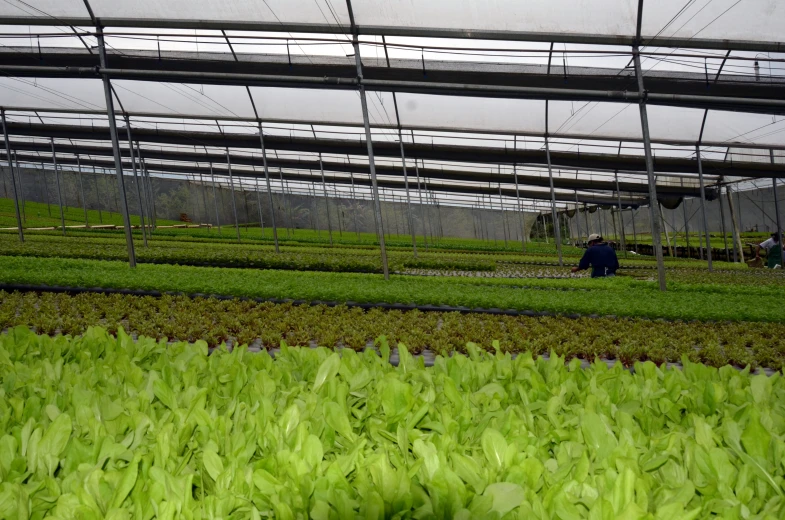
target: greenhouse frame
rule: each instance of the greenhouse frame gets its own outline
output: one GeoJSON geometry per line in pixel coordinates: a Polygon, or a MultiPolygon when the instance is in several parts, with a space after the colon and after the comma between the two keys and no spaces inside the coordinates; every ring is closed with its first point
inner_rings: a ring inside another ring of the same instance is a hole
{"type": "MultiPolygon", "coordinates": [[[[266,0],[262,2],[134,2],[62,0],[34,3],[12,1],[0,6],[0,24],[5,25],[0,61],[5,161],[13,172],[14,165],[92,166],[117,174],[130,264],[135,262],[124,179],[129,170],[149,182],[150,175],[207,175],[214,184],[264,186],[272,206],[272,192],[322,190],[326,200],[328,183],[335,196],[371,197],[385,276],[388,272],[380,201],[422,199],[421,184],[439,205],[471,206],[486,196],[517,212],[550,210],[553,222],[590,204],[626,208],[648,206],[661,291],[666,287],[662,255],[660,203],[673,209],[686,197],[707,201],[756,179],[770,179],[775,192],[784,165],[785,133],[777,127],[785,114],[785,78],[778,29],[785,20],[785,7],[759,0],[739,12],[736,1],[718,0],[711,10],[695,10],[685,22],[681,2],[590,2],[575,9],[568,0],[526,2],[527,16],[515,16],[522,8],[510,0],[498,0],[482,7],[468,0],[447,2],[266,0]]],[[[562,225],[553,227],[561,263],[562,225]]],[[[155,210],[147,201],[141,215],[151,221],[155,210]]],[[[711,256],[705,210],[706,255],[711,256]]],[[[24,238],[17,202],[18,233],[24,238]]],[[[782,229],[777,207],[776,227],[782,229]]]]}

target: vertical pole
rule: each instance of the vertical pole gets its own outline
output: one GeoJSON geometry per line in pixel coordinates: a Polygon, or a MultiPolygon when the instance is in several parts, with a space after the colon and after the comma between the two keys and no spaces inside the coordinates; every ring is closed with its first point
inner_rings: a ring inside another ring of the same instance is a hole
{"type": "Polygon", "coordinates": [[[16,185],[14,178],[12,159],[11,155],[9,137],[7,130],[6,118],[4,109],[1,109],[0,112],[2,119],[3,130],[6,150],[6,155],[8,162],[8,166],[11,177],[15,209],[16,221],[17,219],[18,234],[20,242],[24,242],[24,236],[18,196],[16,185]]]}
{"type": "MultiPolygon", "coordinates": [[[[501,185],[499,181],[498,186],[500,201],[500,206],[502,221],[502,227],[504,239],[505,249],[507,249],[508,241],[507,230],[504,224],[504,210],[503,203],[501,185]]],[[[499,173],[501,173],[500,166],[499,164],[499,173]]]]}
{"type": "MultiPolygon", "coordinates": [[[[775,209],[775,213],[777,229],[777,235],[779,239],[780,243],[782,243],[782,228],[780,216],[779,203],[777,189],[777,178],[773,176],[772,181],[775,209]]],[[[775,160],[773,150],[774,149],[770,149],[770,161],[772,165],[775,164],[775,160]]]]}
{"type": "Polygon", "coordinates": [[[24,190],[23,179],[22,171],[20,167],[17,153],[13,152],[15,162],[16,166],[16,170],[19,183],[19,192],[21,204],[21,215],[24,223],[26,223],[26,202],[24,194],[24,190]]]}
{"type": "Polygon", "coordinates": [[[357,216],[360,205],[359,201],[356,198],[353,172],[350,171],[351,187],[352,207],[353,216],[355,231],[357,236],[357,240],[360,241],[360,233],[357,216]]]}
{"type": "Polygon", "coordinates": [[[219,213],[217,197],[215,181],[215,177],[212,163],[210,163],[210,171],[212,182],[212,188],[214,201],[214,205],[216,216],[216,221],[219,235],[221,231],[221,227],[219,213]]]}
{"type": "Polygon", "coordinates": [[[589,225],[590,215],[587,205],[584,201],[583,207],[584,205],[584,213],[586,222],[586,235],[588,241],[588,237],[590,234],[590,229],[589,225]]]}
{"type": "MultiPolygon", "coordinates": [[[[683,215],[685,231],[686,239],[686,243],[688,254],[688,258],[692,258],[691,253],[690,241],[689,228],[689,221],[687,207],[686,209],[687,198],[683,197],[682,201],[683,215]]],[[[681,183],[683,187],[683,179],[681,179],[681,183]]]]}
{"type": "MultiPolygon", "coordinates": [[[[203,211],[206,221],[205,223],[209,224],[208,209],[206,199],[206,190],[202,173],[200,172],[199,176],[200,180],[201,189],[203,202],[203,211]]],[[[208,225],[208,234],[210,230],[210,228],[208,225]]]]}
{"type": "Polygon", "coordinates": [[[139,206],[139,215],[144,247],[148,248],[147,236],[145,227],[144,208],[145,201],[143,199],[137,168],[134,151],[134,145],[132,139],[130,127],[130,118],[126,115],[125,119],[126,123],[127,135],[128,140],[130,157],[139,206]]]}
{"type": "Polygon", "coordinates": [[[357,33],[355,32],[353,42],[358,80],[359,86],[358,86],[361,102],[365,130],[373,197],[374,201],[374,209],[377,219],[377,233],[379,237],[383,270],[385,280],[389,279],[389,273],[386,248],[384,239],[381,209],[374,157],[372,138],[368,113],[366,94],[362,80],[363,76],[360,49],[357,37],[357,33]]]}
{"type": "Polygon", "coordinates": [[[656,184],[652,154],[645,94],[639,49],[637,43],[633,48],[635,69],[640,97],[639,106],[644,145],[649,189],[649,203],[651,216],[652,240],[657,262],[659,286],[661,291],[666,291],[666,280],[661,239],[659,209],[657,203],[656,184]]]}
{"type": "MultiPolygon", "coordinates": [[[[576,213],[576,235],[577,241],[576,246],[579,247],[581,246],[583,241],[581,232],[579,214],[580,214],[580,210],[578,197],[577,190],[575,190],[575,201],[576,205],[575,209],[576,213]]],[[[588,216],[585,214],[586,219],[588,220],[588,216]]]]}
{"type": "Polygon", "coordinates": [[[720,184],[719,189],[719,196],[718,201],[720,206],[721,222],[721,230],[723,237],[725,253],[725,261],[729,262],[730,258],[725,221],[724,207],[722,199],[722,190],[723,188],[720,184]]]}
{"type": "MultiPolygon", "coordinates": [[[[147,169],[145,161],[141,149],[140,144],[137,140],[136,145],[136,156],[138,159],[141,177],[142,177],[142,187],[143,199],[145,199],[147,216],[148,216],[148,234],[150,237],[156,226],[156,217],[154,192],[151,178],[147,169]]],[[[204,185],[203,187],[203,197],[204,195],[204,185]]]]}
{"type": "Polygon", "coordinates": [[[631,208],[631,217],[633,229],[634,241],[634,250],[637,255],[638,252],[637,233],[636,229],[635,218],[635,212],[634,208],[631,208]]]}
{"type": "Polygon", "coordinates": [[[146,166],[145,159],[142,157],[138,141],[137,143],[137,155],[140,159],[142,171],[147,180],[148,194],[149,192],[148,202],[149,208],[148,215],[151,221],[151,227],[148,234],[151,235],[152,231],[156,230],[157,222],[157,213],[155,201],[154,187],[153,186],[152,179],[146,166]]]}
{"type": "Polygon", "coordinates": [[[701,158],[700,145],[696,145],[696,154],[699,177],[699,182],[701,197],[701,208],[703,220],[706,243],[706,255],[708,263],[708,270],[713,272],[712,253],[706,209],[705,189],[702,168],[702,162],[701,158]]]}
{"type": "Polygon", "coordinates": [[[60,212],[62,233],[64,237],[66,233],[64,218],[64,212],[62,198],[62,193],[58,167],[57,162],[54,141],[52,137],[51,142],[52,154],[58,197],[58,203],[60,212]]]}
{"type": "Polygon", "coordinates": [[[85,228],[90,228],[89,224],[88,213],[86,203],[86,199],[83,184],[81,167],[79,154],[76,157],[77,161],[78,179],[82,202],[85,220],[85,228]]]}
{"type": "Polygon", "coordinates": [[[319,159],[323,192],[324,200],[325,198],[325,205],[327,216],[328,227],[329,241],[331,246],[333,245],[332,228],[330,212],[329,201],[326,185],[323,165],[321,153],[319,153],[319,159]]]}
{"type": "Polygon", "coordinates": [[[102,212],[102,199],[101,199],[97,173],[96,172],[95,166],[93,166],[92,169],[94,177],[93,176],[96,193],[97,203],[99,215],[99,223],[103,225],[102,212]]]}
{"type": "Polygon", "coordinates": [[[415,160],[415,168],[417,183],[417,189],[419,197],[419,211],[421,219],[422,224],[423,234],[426,251],[428,251],[428,244],[426,231],[425,218],[423,206],[422,192],[420,186],[420,181],[418,165],[416,158],[415,160]]]}
{"type": "Polygon", "coordinates": [[[521,233],[521,239],[522,251],[525,255],[526,251],[526,244],[525,221],[523,211],[522,212],[519,190],[519,185],[517,177],[517,164],[513,164],[513,171],[515,183],[516,193],[517,207],[519,216],[521,233]]]}
{"type": "MultiPolygon", "coordinates": [[[[105,74],[102,74],[102,78],[104,90],[109,127],[112,143],[115,166],[118,183],[118,188],[122,195],[121,208],[125,232],[127,249],[129,258],[129,267],[136,267],[136,261],[130,219],[126,197],[120,150],[113,102],[109,77],[105,74]]],[[[99,51],[100,68],[104,70],[107,66],[106,54],[102,27],[98,26],[96,28],[99,51]]]]}
{"type": "Polygon", "coordinates": [[[415,260],[417,257],[416,234],[415,234],[413,222],[413,217],[411,207],[410,193],[409,186],[407,169],[401,130],[399,128],[399,138],[401,153],[402,166],[404,178],[406,194],[406,200],[409,231],[411,235],[413,248],[413,253],[415,260]]]}
{"type": "Polygon", "coordinates": [[[674,250],[671,244],[670,237],[664,215],[664,213],[662,210],[661,204],[658,203],[659,207],[659,212],[661,217],[663,228],[662,228],[664,232],[666,240],[667,250],[669,251],[669,255],[672,259],[674,256],[674,250]]]}
{"type": "Polygon", "coordinates": [[[234,219],[236,234],[238,242],[241,240],[237,210],[235,196],[234,184],[233,179],[230,156],[229,156],[228,147],[226,150],[226,157],[228,169],[230,183],[231,197],[231,201],[234,219]]]}
{"type": "Polygon", "coordinates": [[[271,224],[273,233],[275,252],[279,254],[279,248],[277,228],[275,216],[275,209],[272,195],[269,171],[266,155],[266,149],[265,147],[261,123],[260,121],[258,126],[259,130],[260,144],[262,152],[264,171],[269,203],[271,212],[271,224]]]}
{"type": "Polygon", "coordinates": [[[742,243],[741,243],[738,211],[734,204],[733,197],[733,193],[729,184],[727,187],[727,194],[733,234],[734,246],[734,262],[744,262],[744,257],[742,243]]]}
{"type": "Polygon", "coordinates": [[[285,224],[286,235],[288,239],[291,236],[290,222],[287,226],[286,209],[286,202],[287,202],[283,179],[282,175],[282,171],[279,167],[279,179],[281,190],[279,198],[279,204],[278,209],[281,211],[282,215],[281,221],[285,224]]]}
{"type": "Polygon", "coordinates": [[[261,196],[259,186],[259,179],[257,175],[255,178],[255,187],[257,198],[257,202],[258,210],[260,221],[261,237],[264,238],[264,226],[262,206],[261,200],[261,196]]]}
{"type": "Polygon", "coordinates": [[[616,189],[617,196],[619,223],[621,231],[620,242],[621,246],[623,250],[624,257],[627,258],[627,253],[626,238],[625,227],[623,217],[623,211],[620,194],[618,178],[618,171],[614,173],[615,177],[616,189]]]}
{"type": "MultiPolygon", "coordinates": [[[[554,187],[548,137],[546,132],[545,142],[548,167],[551,201],[551,213],[554,226],[554,237],[557,247],[559,266],[563,266],[562,248],[561,239],[561,231],[560,226],[557,221],[556,207],[556,203],[554,187]]],[[[547,105],[547,99],[546,102],[546,121],[548,112],[547,105]]],[[[547,121],[546,123],[546,130],[547,128],[547,121]]]]}

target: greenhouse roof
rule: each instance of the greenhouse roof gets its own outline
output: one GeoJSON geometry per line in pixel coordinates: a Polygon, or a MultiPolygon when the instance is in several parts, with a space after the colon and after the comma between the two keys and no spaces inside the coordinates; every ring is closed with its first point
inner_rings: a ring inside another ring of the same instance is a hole
{"type": "Polygon", "coordinates": [[[8,0],[0,6],[0,105],[6,112],[11,147],[23,161],[51,157],[51,138],[64,165],[78,157],[99,165],[112,155],[102,78],[110,78],[118,118],[120,143],[127,148],[126,121],[151,170],[204,173],[206,167],[231,160],[236,174],[253,179],[262,164],[258,131],[262,125],[269,164],[294,180],[321,182],[313,173],[323,163],[327,182],[340,186],[353,173],[361,185],[369,168],[359,88],[368,92],[368,114],[380,186],[402,189],[402,151],[408,166],[436,191],[516,198],[516,178],[522,199],[549,200],[549,164],[557,201],[607,203],[624,194],[624,204],[639,205],[648,189],[639,102],[646,101],[659,197],[698,196],[696,150],[699,145],[707,184],[783,176],[785,95],[785,47],[778,41],[785,18],[785,6],[770,0],[569,1],[385,0],[297,0],[227,1],[8,0]],[[639,47],[645,90],[639,91],[632,63],[639,47]],[[107,63],[100,66],[97,26],[106,41],[107,63]],[[356,68],[354,44],[361,55],[362,75],[356,68]]]}

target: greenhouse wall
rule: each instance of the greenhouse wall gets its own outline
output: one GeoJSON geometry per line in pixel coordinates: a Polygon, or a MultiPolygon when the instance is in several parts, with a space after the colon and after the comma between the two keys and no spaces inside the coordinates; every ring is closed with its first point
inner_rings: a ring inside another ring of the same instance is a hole
{"type": "MultiPolygon", "coordinates": [[[[524,212],[522,223],[520,214],[514,211],[493,209],[477,209],[420,203],[412,191],[412,221],[417,235],[480,238],[497,241],[520,240],[522,228],[530,233],[537,213],[524,212]]],[[[317,187],[316,196],[273,193],[276,223],[281,228],[329,230],[330,225],[335,233],[375,232],[372,201],[330,196],[326,206],[321,187],[317,187]],[[329,223],[327,215],[329,205],[329,223]]],[[[156,216],[160,219],[179,220],[183,216],[193,222],[226,226],[234,223],[230,189],[223,187],[214,188],[205,178],[205,184],[180,179],[153,177],[152,182],[155,199],[156,216]]],[[[112,174],[96,174],[84,172],[81,180],[88,209],[118,213],[120,208],[116,176],[112,174]]],[[[50,204],[52,215],[57,215],[57,185],[53,169],[23,168],[23,195],[25,200],[50,204]]],[[[272,221],[268,195],[260,182],[261,191],[235,189],[235,202],[239,224],[259,226],[258,200],[261,200],[262,216],[265,227],[270,227],[272,221]]],[[[386,234],[410,234],[406,202],[382,202],[382,219],[386,234]]],[[[66,206],[82,207],[82,200],[78,175],[72,171],[62,171],[60,179],[63,201],[66,206]]],[[[139,215],[139,206],[136,182],[132,175],[126,173],[125,180],[129,212],[139,215]]],[[[3,197],[12,197],[11,179],[7,168],[0,168],[0,192],[3,197]]]]}

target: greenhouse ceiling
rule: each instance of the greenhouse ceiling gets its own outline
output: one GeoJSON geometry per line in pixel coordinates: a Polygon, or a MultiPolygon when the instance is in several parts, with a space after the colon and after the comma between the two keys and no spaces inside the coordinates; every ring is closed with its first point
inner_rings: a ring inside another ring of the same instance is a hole
{"type": "Polygon", "coordinates": [[[698,144],[707,184],[783,176],[785,89],[779,28],[785,20],[785,8],[769,1],[706,0],[645,2],[627,1],[491,1],[265,0],[257,2],[66,0],[8,1],[0,5],[0,85],[12,150],[48,155],[47,137],[55,139],[63,165],[79,156],[96,162],[112,156],[102,78],[111,79],[120,143],[127,142],[125,117],[151,168],[156,159],[162,172],[200,172],[208,164],[225,163],[228,152],[238,175],[254,176],[246,167],[260,168],[258,125],[263,125],[269,165],[306,180],[320,166],[342,178],[347,173],[367,174],[369,168],[358,87],[368,91],[368,114],[378,174],[393,188],[403,175],[401,156],[427,182],[459,191],[494,192],[515,197],[514,179],[535,198],[551,198],[545,190],[553,177],[554,200],[602,201],[624,192],[632,203],[649,189],[638,103],[646,100],[656,186],[661,197],[698,196],[696,148],[698,144]],[[638,49],[646,88],[639,92],[633,64],[638,49]],[[100,64],[97,26],[106,42],[107,61],[100,64]],[[356,68],[355,51],[361,53],[361,72],[356,68]]]}

